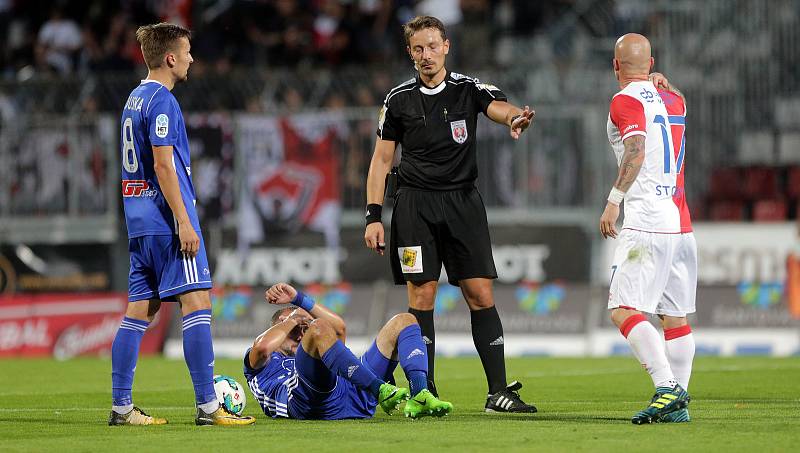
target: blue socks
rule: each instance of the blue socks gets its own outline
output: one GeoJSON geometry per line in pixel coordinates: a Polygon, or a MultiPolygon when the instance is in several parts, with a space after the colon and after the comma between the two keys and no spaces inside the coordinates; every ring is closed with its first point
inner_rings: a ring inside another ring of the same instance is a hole
{"type": "Polygon", "coordinates": [[[420,326],[417,324],[412,324],[403,329],[398,336],[397,345],[398,357],[402,368],[409,382],[411,395],[416,395],[422,390],[427,388],[427,380],[428,362],[426,346],[422,339],[420,326]]]}
{"type": "Polygon", "coordinates": [[[124,317],[118,330],[112,345],[112,405],[119,409],[120,413],[127,413],[132,407],[132,387],[135,367],[136,367],[141,340],[150,322],[124,317]]]}
{"type": "Polygon", "coordinates": [[[211,309],[206,309],[193,312],[183,317],[183,345],[184,357],[189,370],[194,387],[197,405],[207,413],[217,409],[218,404],[213,382],[214,366],[214,355],[211,332],[211,309]]]}
{"type": "Polygon", "coordinates": [[[358,387],[369,390],[377,397],[379,397],[380,387],[384,382],[375,376],[375,375],[368,367],[363,365],[355,355],[338,339],[331,348],[322,355],[322,360],[328,369],[340,376],[347,379],[358,387]]]}

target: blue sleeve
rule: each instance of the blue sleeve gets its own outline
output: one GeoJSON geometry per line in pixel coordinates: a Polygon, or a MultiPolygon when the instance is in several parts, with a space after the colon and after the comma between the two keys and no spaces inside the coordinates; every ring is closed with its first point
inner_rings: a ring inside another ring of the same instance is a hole
{"type": "Polygon", "coordinates": [[[180,113],[174,100],[168,93],[162,94],[158,91],[154,96],[147,108],[147,113],[148,133],[150,141],[153,146],[176,146],[178,139],[178,135],[177,126],[180,113]]]}

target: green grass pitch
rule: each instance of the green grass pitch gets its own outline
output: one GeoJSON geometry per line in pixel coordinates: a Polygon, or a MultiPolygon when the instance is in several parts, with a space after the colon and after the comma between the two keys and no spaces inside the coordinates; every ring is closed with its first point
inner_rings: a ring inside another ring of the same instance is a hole
{"type": "MultiPolygon", "coordinates": [[[[798,451],[800,442],[800,357],[779,359],[756,357],[725,358],[697,357],[690,392],[694,398],[689,408],[693,421],[687,424],[633,426],[629,420],[632,414],[643,407],[653,392],[649,378],[633,358],[619,357],[603,359],[524,358],[508,360],[508,377],[524,382],[523,397],[539,406],[538,415],[483,414],[485,380],[477,358],[439,359],[436,377],[443,397],[455,403],[455,413],[443,419],[412,420],[380,413],[372,420],[321,422],[266,419],[249,392],[246,413],[257,416],[258,422],[252,427],[194,427],[193,391],[183,361],[147,357],[139,361],[134,389],[135,402],[150,413],[169,418],[170,424],[163,427],[110,427],[105,424],[110,406],[110,360],[80,359],[64,362],[48,360],[0,360],[0,451],[222,451],[226,452],[253,451],[429,451],[433,449],[452,451],[758,451],[798,451]]],[[[244,381],[238,360],[216,360],[216,371],[244,381]]]]}

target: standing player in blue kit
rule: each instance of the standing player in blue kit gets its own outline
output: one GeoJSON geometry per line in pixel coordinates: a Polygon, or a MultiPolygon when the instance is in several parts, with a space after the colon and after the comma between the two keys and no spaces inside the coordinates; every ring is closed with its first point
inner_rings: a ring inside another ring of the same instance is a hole
{"type": "Polygon", "coordinates": [[[178,102],[171,92],[176,83],[186,80],[193,60],[190,51],[190,31],[174,24],[161,23],[139,27],[136,34],[150,73],[131,93],[124,107],[121,120],[122,190],[130,251],[129,304],[112,346],[112,408],[108,425],[164,425],[168,420],[147,415],[133,404],[131,392],[140,343],[145,331],[164,301],[178,301],[183,315],[183,351],[195,390],[197,410],[196,425],[247,425],[255,422],[254,417],[241,417],[229,412],[218,402],[213,384],[214,360],[211,332],[211,304],[208,290],[212,287],[211,275],[195,206],[195,191],[192,184],[190,154],[184,120],[178,102]]]}

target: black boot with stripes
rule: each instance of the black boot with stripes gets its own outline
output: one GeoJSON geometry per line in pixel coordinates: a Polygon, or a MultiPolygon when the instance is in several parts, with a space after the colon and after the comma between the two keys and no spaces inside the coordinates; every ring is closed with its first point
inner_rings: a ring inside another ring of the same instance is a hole
{"type": "Polygon", "coordinates": [[[506,387],[506,389],[496,393],[488,395],[485,407],[485,412],[503,412],[526,413],[533,413],[537,412],[537,408],[522,401],[518,391],[522,388],[522,384],[518,381],[514,381],[506,387]]]}

